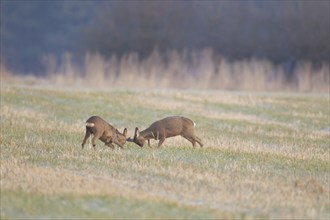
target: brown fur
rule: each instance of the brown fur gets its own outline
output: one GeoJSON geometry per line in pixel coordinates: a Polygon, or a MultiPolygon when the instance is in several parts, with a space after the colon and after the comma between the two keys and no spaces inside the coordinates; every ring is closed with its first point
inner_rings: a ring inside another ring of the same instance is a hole
{"type": "Polygon", "coordinates": [[[94,148],[95,150],[96,140],[100,139],[103,142],[109,147],[110,147],[114,150],[114,146],[111,144],[114,143],[117,145],[121,148],[123,148],[123,146],[126,142],[126,137],[127,131],[126,127],[123,132],[124,133],[121,133],[111,125],[101,118],[102,117],[96,116],[91,116],[86,122],[86,133],[82,143],[82,147],[83,149],[86,142],[86,140],[90,137],[91,133],[93,135],[92,142],[94,148]]]}
{"type": "Polygon", "coordinates": [[[149,145],[150,147],[150,139],[159,140],[158,147],[160,147],[166,138],[172,137],[180,135],[192,143],[194,148],[196,141],[202,148],[203,146],[200,138],[195,135],[195,123],[190,119],[184,117],[178,116],[171,116],[160,120],[153,123],[146,129],[140,132],[136,126],[135,133],[133,139],[128,137],[127,141],[135,143],[141,147],[142,147],[147,139],[149,145]]]}

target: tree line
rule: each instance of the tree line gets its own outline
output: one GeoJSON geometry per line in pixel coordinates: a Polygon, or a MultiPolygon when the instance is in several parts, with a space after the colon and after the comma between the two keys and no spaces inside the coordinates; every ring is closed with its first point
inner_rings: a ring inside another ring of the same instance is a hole
{"type": "Polygon", "coordinates": [[[146,58],[155,50],[160,51],[161,55],[173,50],[188,52],[188,63],[190,53],[208,48],[230,61],[259,58],[269,60],[276,64],[281,64],[290,66],[301,60],[307,60],[316,65],[325,62],[329,63],[330,48],[329,43],[329,15],[330,1],[254,1],[95,1],[61,1],[41,3],[44,1],[23,1],[29,3],[1,3],[1,45],[6,49],[1,51],[1,59],[6,61],[9,67],[14,66],[21,66],[21,70],[32,69],[40,65],[41,57],[46,54],[53,54],[59,56],[66,51],[70,51],[78,57],[83,57],[87,52],[96,53],[108,58],[115,54],[120,57],[132,52],[137,53],[140,59],[146,58]],[[53,3],[57,7],[50,7],[53,3]]]}

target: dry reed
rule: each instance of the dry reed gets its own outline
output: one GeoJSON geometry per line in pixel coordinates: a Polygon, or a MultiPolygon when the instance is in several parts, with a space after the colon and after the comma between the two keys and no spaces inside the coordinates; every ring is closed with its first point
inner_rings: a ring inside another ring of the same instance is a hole
{"type": "MultiPolygon", "coordinates": [[[[329,75],[329,63],[324,63],[317,68],[307,61],[298,62],[292,70],[290,80],[288,77],[288,73],[282,65],[276,65],[267,60],[259,59],[250,59],[231,62],[220,56],[214,54],[211,49],[205,49],[198,52],[190,52],[184,51],[180,53],[174,50],[165,54],[161,54],[157,49],[150,56],[143,59],[135,53],[129,53],[119,58],[115,55],[107,59],[99,54],[95,54],[87,53],[82,62],[78,63],[70,53],[65,53],[59,61],[54,55],[48,55],[43,58],[46,70],[44,75],[43,82],[59,84],[59,85],[104,87],[127,88],[182,88],[205,89],[235,90],[256,91],[278,91],[313,92],[328,92],[330,80],[329,75]]],[[[23,82],[27,79],[21,80],[18,74],[12,73],[2,65],[1,70],[1,75],[2,81],[7,82],[18,81],[23,82]]],[[[27,81],[31,83],[37,83],[41,80],[30,76],[27,81]]]]}

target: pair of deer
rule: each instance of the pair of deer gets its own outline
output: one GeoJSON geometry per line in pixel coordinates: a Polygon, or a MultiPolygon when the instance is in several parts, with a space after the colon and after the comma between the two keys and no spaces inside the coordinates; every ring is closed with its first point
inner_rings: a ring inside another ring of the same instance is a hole
{"type": "Polygon", "coordinates": [[[139,146],[143,148],[145,141],[148,141],[148,145],[150,148],[150,139],[159,140],[158,147],[162,145],[166,138],[172,137],[180,135],[192,143],[193,147],[195,147],[196,141],[203,148],[202,140],[195,135],[195,124],[192,120],[185,117],[179,116],[170,116],[160,120],[153,123],[146,129],[140,132],[136,126],[134,136],[135,137],[126,139],[127,133],[127,128],[124,129],[123,133],[121,133],[111,125],[104,120],[98,116],[91,116],[86,122],[86,133],[82,143],[82,147],[83,149],[87,139],[93,134],[92,143],[95,150],[96,141],[99,139],[103,142],[110,148],[114,149],[113,143],[117,145],[122,149],[126,141],[133,142],[139,146]]]}

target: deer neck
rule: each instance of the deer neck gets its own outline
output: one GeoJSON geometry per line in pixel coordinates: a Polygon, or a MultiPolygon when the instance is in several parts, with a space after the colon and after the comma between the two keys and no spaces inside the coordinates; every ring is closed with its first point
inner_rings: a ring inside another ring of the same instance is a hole
{"type": "Polygon", "coordinates": [[[139,136],[141,136],[146,139],[151,139],[156,138],[156,134],[155,133],[148,129],[144,129],[146,130],[141,131],[139,136]]]}

